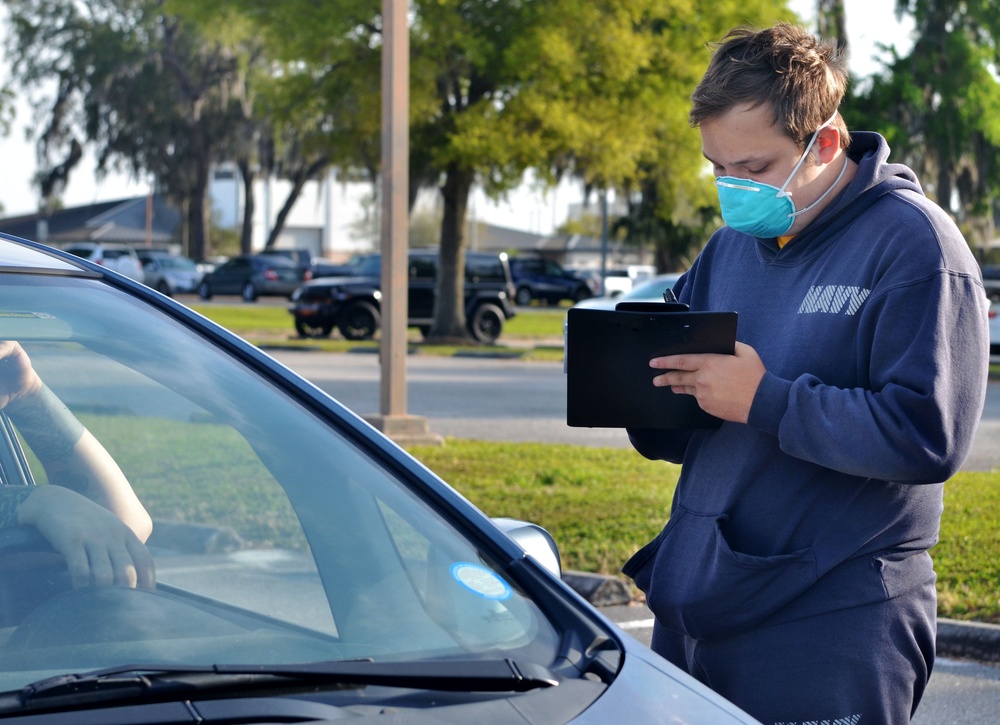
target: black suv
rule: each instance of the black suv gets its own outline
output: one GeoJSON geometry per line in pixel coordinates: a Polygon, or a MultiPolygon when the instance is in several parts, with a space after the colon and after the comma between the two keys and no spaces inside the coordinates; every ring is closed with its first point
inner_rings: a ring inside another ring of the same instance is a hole
{"type": "MultiPolygon", "coordinates": [[[[290,311],[294,317],[296,331],[304,337],[327,337],[335,326],[345,338],[351,340],[371,339],[380,326],[380,301],[383,294],[380,289],[380,255],[374,254],[355,261],[359,269],[367,272],[362,276],[317,278],[299,287],[293,295],[290,311]]],[[[465,312],[469,333],[479,342],[492,343],[500,336],[504,322],[516,314],[511,301],[514,289],[506,254],[470,253],[466,253],[465,297],[465,312]]],[[[419,328],[422,334],[427,335],[433,322],[438,254],[432,250],[412,250],[408,256],[408,326],[419,328]]]]}
{"type": "Polygon", "coordinates": [[[592,290],[586,280],[564,269],[556,262],[541,257],[525,256],[515,256],[509,260],[516,291],[515,300],[518,305],[529,305],[534,298],[550,304],[558,304],[561,300],[566,299],[574,303],[592,296],[592,290]]]}

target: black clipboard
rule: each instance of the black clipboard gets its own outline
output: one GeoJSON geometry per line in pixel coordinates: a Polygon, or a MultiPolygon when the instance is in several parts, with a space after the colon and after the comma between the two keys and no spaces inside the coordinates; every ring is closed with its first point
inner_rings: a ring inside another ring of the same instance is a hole
{"type": "Polygon", "coordinates": [[[670,389],[652,386],[652,378],[661,372],[649,367],[649,360],[659,356],[682,353],[709,353],[734,354],[738,313],[728,311],[696,312],[684,311],[684,306],[667,303],[636,303],[613,310],[570,308],[567,314],[565,352],[567,383],[567,424],[572,427],[643,428],[714,428],[721,425],[721,420],[704,412],[692,396],[673,393],[670,389]]]}

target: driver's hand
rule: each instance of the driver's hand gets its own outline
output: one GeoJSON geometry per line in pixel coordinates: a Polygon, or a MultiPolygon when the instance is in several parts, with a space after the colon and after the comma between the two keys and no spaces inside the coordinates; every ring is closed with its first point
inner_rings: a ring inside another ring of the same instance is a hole
{"type": "Polygon", "coordinates": [[[37,391],[41,386],[41,381],[32,367],[28,356],[16,341],[0,340],[0,408],[4,408],[10,403],[19,398],[37,391]]]}
{"type": "Polygon", "coordinates": [[[90,585],[118,585],[151,589],[155,588],[155,569],[153,560],[147,548],[121,520],[105,508],[72,490],[56,485],[37,486],[18,508],[18,523],[34,526],[66,560],[74,589],[90,585]]]}

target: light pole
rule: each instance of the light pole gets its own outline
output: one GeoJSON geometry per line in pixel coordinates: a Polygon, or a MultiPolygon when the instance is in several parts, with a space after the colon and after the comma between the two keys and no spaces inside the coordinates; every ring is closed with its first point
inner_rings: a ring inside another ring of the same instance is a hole
{"type": "Polygon", "coordinates": [[[443,439],[428,432],[426,418],[406,414],[406,374],[408,298],[408,171],[409,53],[408,0],[383,0],[381,175],[382,193],[381,265],[382,319],[380,347],[381,378],[380,415],[367,417],[368,421],[398,443],[441,443],[443,439]]]}

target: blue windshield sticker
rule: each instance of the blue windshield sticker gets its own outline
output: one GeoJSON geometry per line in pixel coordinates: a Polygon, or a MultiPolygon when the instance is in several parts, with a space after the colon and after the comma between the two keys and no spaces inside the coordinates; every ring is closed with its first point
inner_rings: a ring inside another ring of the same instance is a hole
{"type": "Polygon", "coordinates": [[[466,562],[457,562],[451,566],[451,574],[456,581],[470,591],[482,597],[493,600],[505,600],[512,596],[512,590],[508,584],[495,573],[487,568],[477,564],[466,562]]]}

